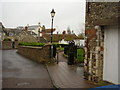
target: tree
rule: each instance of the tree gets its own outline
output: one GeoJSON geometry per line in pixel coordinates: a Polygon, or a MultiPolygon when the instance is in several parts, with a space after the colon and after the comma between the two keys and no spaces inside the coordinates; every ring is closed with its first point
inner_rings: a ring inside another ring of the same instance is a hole
{"type": "Polygon", "coordinates": [[[66,33],[65,29],[62,33],[62,34],[66,34],[66,33]]]}

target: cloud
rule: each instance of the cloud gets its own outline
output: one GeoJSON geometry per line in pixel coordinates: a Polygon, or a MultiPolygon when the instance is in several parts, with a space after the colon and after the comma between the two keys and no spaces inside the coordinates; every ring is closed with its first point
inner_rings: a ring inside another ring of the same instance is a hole
{"type": "MultiPolygon", "coordinates": [[[[54,27],[56,26],[61,29],[59,31],[66,30],[69,25],[73,31],[74,29],[76,34],[77,33],[80,32],[80,29],[84,28],[82,27],[84,26],[78,27],[79,24],[82,25],[81,23],[84,23],[85,21],[85,2],[60,2],[62,3],[56,2],[24,2],[3,2],[2,5],[2,16],[3,14],[2,20],[5,26],[8,27],[15,27],[23,25],[24,26],[28,24],[31,25],[38,24],[36,23],[41,22],[41,24],[46,26],[47,28],[51,28],[51,17],[50,13],[53,7],[55,9],[56,13],[55,17],[54,18],[54,27]],[[79,28],[79,31],[78,29],[79,28]]],[[[43,1],[45,0],[41,0],[43,1]]]]}

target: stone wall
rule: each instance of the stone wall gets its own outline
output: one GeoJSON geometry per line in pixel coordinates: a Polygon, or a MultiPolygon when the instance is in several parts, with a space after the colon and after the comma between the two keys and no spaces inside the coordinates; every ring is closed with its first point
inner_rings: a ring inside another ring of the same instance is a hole
{"type": "Polygon", "coordinates": [[[85,33],[86,37],[85,44],[85,54],[86,52],[84,63],[84,71],[85,79],[96,82],[98,82],[102,80],[103,80],[103,66],[104,50],[104,31],[105,26],[111,26],[118,25],[118,20],[120,16],[120,12],[119,8],[120,6],[120,2],[87,2],[86,5],[86,29],[85,33]]]}
{"type": "Polygon", "coordinates": [[[48,62],[50,59],[50,45],[47,45],[43,47],[39,47],[25,46],[20,46],[18,49],[18,53],[32,60],[42,63],[48,62]]]}
{"type": "Polygon", "coordinates": [[[10,41],[3,41],[2,44],[2,49],[11,49],[12,47],[12,42],[10,41]]]}
{"type": "Polygon", "coordinates": [[[87,2],[86,5],[86,24],[87,26],[98,25],[116,25],[118,22],[118,18],[119,16],[118,11],[120,10],[118,10],[120,6],[120,4],[119,6],[120,2],[87,2]]]}
{"type": "Polygon", "coordinates": [[[93,29],[91,30],[86,30],[86,32],[85,32],[87,39],[86,37],[85,44],[85,53],[84,68],[84,73],[85,79],[96,82],[98,82],[102,80],[103,80],[103,59],[104,43],[104,31],[100,29],[97,30],[93,29]]]}
{"type": "MultiPolygon", "coordinates": [[[[2,49],[13,49],[12,46],[12,41],[2,41],[2,49]]],[[[15,41],[14,46],[14,48],[18,48],[18,41],[15,41]]]]}

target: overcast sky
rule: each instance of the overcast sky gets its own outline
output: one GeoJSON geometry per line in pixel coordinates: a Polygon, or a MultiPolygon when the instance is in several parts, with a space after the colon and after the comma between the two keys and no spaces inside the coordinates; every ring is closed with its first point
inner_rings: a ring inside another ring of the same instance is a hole
{"type": "MultiPolygon", "coordinates": [[[[24,26],[28,24],[31,25],[35,25],[39,23],[40,21],[41,25],[45,25],[47,29],[48,28],[51,28],[51,15],[50,13],[53,7],[56,13],[54,19],[54,27],[57,29],[55,30],[60,32],[67,29],[68,27],[69,26],[71,30],[75,30],[73,31],[77,34],[84,30],[85,16],[85,4],[84,0],[82,2],[77,0],[58,0],[51,0],[51,2],[47,0],[35,1],[37,0],[31,0],[27,1],[27,0],[15,2],[14,0],[8,2],[7,0],[6,0],[0,4],[0,7],[2,7],[2,24],[3,23],[5,27],[11,27],[24,26]],[[56,2],[57,1],[59,2],[56,2]],[[1,5],[2,3],[2,6],[1,5]]],[[[0,17],[1,19],[1,15],[0,17]]]]}

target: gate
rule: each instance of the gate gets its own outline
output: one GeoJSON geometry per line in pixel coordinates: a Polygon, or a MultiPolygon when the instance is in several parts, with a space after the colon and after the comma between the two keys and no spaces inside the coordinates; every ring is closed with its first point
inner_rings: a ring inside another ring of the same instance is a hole
{"type": "Polygon", "coordinates": [[[75,42],[74,41],[70,41],[69,43],[68,56],[68,65],[70,65],[74,64],[75,60],[76,57],[77,59],[77,46],[75,46],[75,42]]]}

